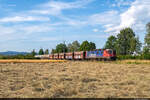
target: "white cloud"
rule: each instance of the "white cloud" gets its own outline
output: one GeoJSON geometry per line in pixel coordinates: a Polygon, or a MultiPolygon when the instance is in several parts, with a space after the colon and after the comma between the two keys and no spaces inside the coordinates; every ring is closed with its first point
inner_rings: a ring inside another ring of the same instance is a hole
{"type": "Polygon", "coordinates": [[[49,24],[38,24],[40,25],[35,25],[21,26],[19,29],[19,30],[28,35],[30,34],[43,33],[49,32],[55,29],[49,24]]]}
{"type": "Polygon", "coordinates": [[[115,3],[112,4],[113,7],[117,7],[115,6],[119,7],[123,6],[127,6],[132,5],[130,4],[134,1],[132,0],[115,0],[115,3]]]}
{"type": "MultiPolygon", "coordinates": [[[[105,32],[109,32],[111,30],[109,29],[108,31],[107,28],[113,27],[117,22],[117,26],[120,22],[120,19],[118,18],[119,16],[119,12],[114,10],[105,12],[99,13],[97,13],[92,15],[86,16],[80,16],[80,17],[78,16],[71,18],[64,16],[60,16],[58,17],[64,21],[60,21],[58,25],[57,23],[56,26],[60,25],[62,26],[66,25],[65,26],[67,25],[71,27],[78,27],[91,26],[95,26],[100,25],[105,28],[106,28],[105,32]]],[[[95,31],[95,32],[99,30],[94,30],[96,29],[92,30],[95,31]]],[[[112,31],[113,29],[113,28],[111,29],[112,31]]]]}
{"type": "Polygon", "coordinates": [[[76,19],[70,18],[65,18],[65,17],[62,19],[66,20],[62,23],[65,25],[73,26],[78,27],[84,26],[88,24],[86,20],[81,20],[80,18],[76,19]]]}
{"type": "Polygon", "coordinates": [[[72,9],[77,8],[83,8],[83,7],[91,2],[95,1],[93,0],[78,0],[74,2],[65,2],[55,1],[51,1],[45,4],[44,4],[37,6],[39,7],[38,11],[36,8],[36,10],[32,10],[30,11],[31,13],[40,14],[45,14],[56,15],[60,15],[62,12],[62,10],[72,9]]]}
{"type": "MultiPolygon", "coordinates": [[[[46,32],[47,33],[52,31],[56,28],[53,28],[53,25],[49,24],[45,24],[33,25],[23,25],[19,24],[17,25],[12,25],[11,27],[2,25],[0,25],[0,31],[1,29],[0,36],[0,42],[5,41],[14,41],[12,40],[18,41],[26,39],[28,39],[26,40],[30,39],[30,37],[38,37],[39,33],[42,38],[46,32]]],[[[35,38],[31,38],[33,39],[35,38]]]]}
{"type": "Polygon", "coordinates": [[[96,25],[97,24],[103,25],[113,23],[115,23],[119,21],[117,18],[117,17],[119,13],[116,11],[109,11],[105,12],[96,14],[90,16],[88,20],[90,24],[96,25]]]}
{"type": "Polygon", "coordinates": [[[136,1],[132,3],[131,7],[125,12],[120,15],[121,19],[121,22],[120,27],[122,28],[126,27],[130,27],[136,24],[140,24],[142,23],[144,24],[148,21],[150,21],[150,6],[149,8],[150,4],[150,1],[148,0],[136,0],[136,1]]]}
{"type": "Polygon", "coordinates": [[[93,29],[93,32],[99,32],[99,29],[93,29]]]}
{"type": "Polygon", "coordinates": [[[7,36],[10,34],[15,32],[15,30],[9,27],[7,27],[0,25],[0,31],[1,29],[0,36],[1,37],[2,37],[6,35],[7,36]]]}
{"type": "Polygon", "coordinates": [[[131,6],[127,9],[128,10],[118,15],[114,15],[117,17],[115,17],[118,21],[119,19],[119,24],[117,21],[116,24],[113,20],[112,22],[111,20],[115,18],[112,18],[110,16],[110,22],[108,25],[108,27],[106,24],[105,27],[106,28],[105,32],[112,32],[116,33],[120,31],[120,30],[124,28],[129,27],[133,28],[134,31],[139,32],[145,32],[145,26],[150,20],[150,1],[148,0],[138,0],[134,1],[132,4],[131,2],[131,6]],[[110,23],[111,24],[110,27],[109,25],[110,23]]]}
{"type": "Polygon", "coordinates": [[[47,17],[41,17],[37,16],[39,17],[29,16],[16,16],[14,17],[7,17],[0,19],[0,22],[24,22],[37,21],[48,21],[51,20],[47,17]]]}
{"type": "Polygon", "coordinates": [[[62,40],[62,38],[58,37],[42,37],[37,40],[35,41],[41,42],[54,41],[62,40]]]}

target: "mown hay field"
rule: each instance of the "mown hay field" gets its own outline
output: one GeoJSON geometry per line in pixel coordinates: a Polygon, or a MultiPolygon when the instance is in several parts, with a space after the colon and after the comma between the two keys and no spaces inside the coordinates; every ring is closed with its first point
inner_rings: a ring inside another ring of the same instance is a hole
{"type": "Polygon", "coordinates": [[[131,64],[123,63],[125,64],[110,62],[104,63],[100,62],[82,61],[69,61],[65,62],[45,63],[0,63],[0,98],[13,98],[11,97],[20,98],[54,98],[58,97],[74,98],[78,97],[85,98],[83,97],[90,98],[100,98],[98,97],[105,98],[119,98],[137,98],[150,97],[150,64],[131,64]]]}

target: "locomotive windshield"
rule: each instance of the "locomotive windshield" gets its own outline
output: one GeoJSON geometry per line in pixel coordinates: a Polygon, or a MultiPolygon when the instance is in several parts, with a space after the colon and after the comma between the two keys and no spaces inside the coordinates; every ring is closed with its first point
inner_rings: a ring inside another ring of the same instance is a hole
{"type": "Polygon", "coordinates": [[[108,50],[109,55],[110,54],[113,54],[113,50],[108,50]]]}

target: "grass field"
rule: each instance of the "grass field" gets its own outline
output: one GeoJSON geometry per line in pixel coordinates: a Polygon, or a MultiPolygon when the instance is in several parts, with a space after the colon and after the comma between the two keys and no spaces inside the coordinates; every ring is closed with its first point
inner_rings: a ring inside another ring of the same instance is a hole
{"type": "Polygon", "coordinates": [[[0,97],[3,98],[18,97],[25,98],[34,97],[38,98],[49,97],[82,97],[80,98],[87,97],[92,97],[96,98],[101,97],[109,98],[114,97],[129,98],[136,97],[141,98],[146,97],[150,97],[150,66],[149,61],[145,61],[136,64],[135,61],[129,61],[133,63],[123,62],[106,62],[77,61],[73,62],[73,61],[60,62],[50,63],[44,63],[40,62],[32,63],[31,62],[27,63],[18,63],[14,62],[8,63],[0,63],[0,97]]]}
{"type": "MultiPolygon", "coordinates": [[[[6,60],[0,60],[0,63],[50,63],[55,62],[53,63],[62,62],[67,62],[67,60],[34,60],[20,59],[8,59],[6,60]]],[[[112,61],[111,64],[113,63],[122,64],[150,64],[150,60],[118,60],[116,61],[112,61]]],[[[105,62],[100,61],[103,63],[110,63],[110,61],[103,61],[105,62]]]]}

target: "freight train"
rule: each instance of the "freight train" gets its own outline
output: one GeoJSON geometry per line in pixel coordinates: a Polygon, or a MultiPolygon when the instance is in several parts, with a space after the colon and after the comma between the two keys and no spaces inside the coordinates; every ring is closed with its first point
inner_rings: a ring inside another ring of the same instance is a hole
{"type": "Polygon", "coordinates": [[[116,51],[111,49],[95,49],[97,50],[87,51],[72,52],[66,53],[59,53],[44,55],[37,55],[34,57],[38,58],[43,59],[60,60],[116,60],[116,51]]]}

